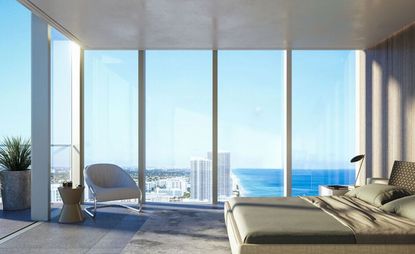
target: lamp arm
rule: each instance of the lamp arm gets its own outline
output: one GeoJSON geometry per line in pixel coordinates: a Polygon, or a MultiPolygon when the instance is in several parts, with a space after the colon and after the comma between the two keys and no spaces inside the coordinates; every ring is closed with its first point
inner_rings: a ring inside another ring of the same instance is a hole
{"type": "Polygon", "coordinates": [[[355,184],[354,184],[356,188],[357,182],[358,180],[360,175],[363,163],[363,162],[365,158],[363,156],[363,159],[361,161],[357,175],[356,174],[355,184]]]}

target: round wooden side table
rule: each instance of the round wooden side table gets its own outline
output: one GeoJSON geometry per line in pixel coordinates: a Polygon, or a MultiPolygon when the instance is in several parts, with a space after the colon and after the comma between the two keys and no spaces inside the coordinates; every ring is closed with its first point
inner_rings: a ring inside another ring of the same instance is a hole
{"type": "Polygon", "coordinates": [[[85,216],[83,215],[80,203],[83,191],[84,191],[84,187],[77,188],[65,187],[59,187],[58,189],[62,199],[63,203],[63,207],[62,207],[59,219],[59,223],[75,223],[84,222],[85,216]]]}

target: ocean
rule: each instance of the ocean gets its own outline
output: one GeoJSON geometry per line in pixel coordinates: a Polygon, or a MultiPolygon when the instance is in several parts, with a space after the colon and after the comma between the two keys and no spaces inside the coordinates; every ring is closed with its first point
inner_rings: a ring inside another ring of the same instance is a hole
{"type": "MultiPolygon", "coordinates": [[[[240,168],[238,169],[232,169],[232,176],[234,184],[238,184],[241,196],[262,197],[283,196],[283,169],[246,169],[240,168]]],[[[336,184],[340,184],[344,185],[353,184],[355,179],[355,169],[293,169],[292,174],[292,196],[314,196],[318,195],[318,185],[336,184]]]]}

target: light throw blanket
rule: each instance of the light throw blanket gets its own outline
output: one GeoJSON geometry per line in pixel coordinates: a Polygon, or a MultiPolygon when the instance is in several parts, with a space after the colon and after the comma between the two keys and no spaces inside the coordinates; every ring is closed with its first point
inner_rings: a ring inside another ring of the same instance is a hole
{"type": "Polygon", "coordinates": [[[356,198],[344,196],[329,196],[325,197],[300,197],[318,207],[335,218],[344,225],[348,227],[354,232],[357,244],[372,244],[376,243],[389,244],[415,244],[415,221],[393,214],[387,213],[376,207],[356,198]]]}

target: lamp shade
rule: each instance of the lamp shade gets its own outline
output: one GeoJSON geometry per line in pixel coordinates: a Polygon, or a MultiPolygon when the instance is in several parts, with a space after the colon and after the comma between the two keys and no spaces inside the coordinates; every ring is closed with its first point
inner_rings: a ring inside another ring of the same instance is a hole
{"type": "Polygon", "coordinates": [[[362,154],[360,155],[358,155],[352,158],[350,162],[352,163],[357,162],[361,160],[366,156],[362,154]]]}

